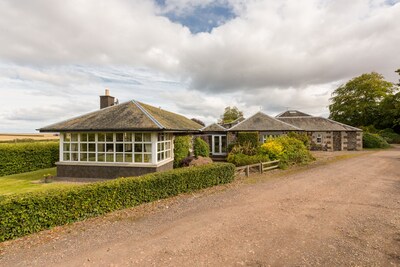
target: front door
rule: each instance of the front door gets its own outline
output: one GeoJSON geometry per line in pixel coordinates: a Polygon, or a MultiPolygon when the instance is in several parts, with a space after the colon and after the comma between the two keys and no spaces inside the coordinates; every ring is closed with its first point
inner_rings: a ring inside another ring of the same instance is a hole
{"type": "Polygon", "coordinates": [[[226,140],[226,135],[213,135],[212,138],[212,154],[215,155],[226,155],[226,149],[227,145],[226,140]]]}

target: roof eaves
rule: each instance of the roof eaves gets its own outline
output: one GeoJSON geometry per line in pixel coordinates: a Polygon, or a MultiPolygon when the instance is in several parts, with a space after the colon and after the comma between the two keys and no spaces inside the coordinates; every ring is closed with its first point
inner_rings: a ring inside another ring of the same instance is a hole
{"type": "Polygon", "coordinates": [[[159,127],[161,129],[165,129],[165,127],[158,121],[143,107],[136,101],[135,100],[131,100],[133,104],[134,103],[147,117],[155,123],[157,127],[159,127]]]}

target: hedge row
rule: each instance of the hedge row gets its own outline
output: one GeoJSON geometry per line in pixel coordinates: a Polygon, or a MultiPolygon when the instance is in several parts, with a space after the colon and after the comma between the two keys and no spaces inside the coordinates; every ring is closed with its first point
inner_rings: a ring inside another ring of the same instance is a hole
{"type": "Polygon", "coordinates": [[[76,187],[6,196],[0,199],[0,241],[12,239],[56,226],[77,221],[107,213],[112,211],[126,208],[187,192],[233,181],[235,169],[234,165],[226,163],[219,163],[203,166],[178,169],[158,173],[154,173],[139,177],[121,178],[109,181],[84,185],[76,187]]]}
{"type": "Polygon", "coordinates": [[[57,162],[59,158],[59,142],[36,142],[34,143],[22,143],[8,144],[4,143],[0,144],[0,176],[2,176],[32,171],[40,169],[49,168],[55,166],[55,162],[57,162]]]}

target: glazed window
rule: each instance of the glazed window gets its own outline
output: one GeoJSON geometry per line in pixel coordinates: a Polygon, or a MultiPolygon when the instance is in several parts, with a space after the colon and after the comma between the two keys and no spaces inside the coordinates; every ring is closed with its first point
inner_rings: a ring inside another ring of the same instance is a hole
{"type": "Polygon", "coordinates": [[[157,160],[158,162],[162,161],[166,159],[170,159],[172,156],[172,151],[171,153],[172,147],[172,136],[171,134],[163,133],[159,133],[157,137],[157,160]]]}
{"type": "Polygon", "coordinates": [[[61,161],[82,162],[89,162],[110,163],[114,162],[121,163],[152,163],[152,133],[63,133],[60,147],[62,150],[61,157],[61,161]]]}
{"type": "Polygon", "coordinates": [[[321,144],[322,142],[322,134],[317,134],[316,141],[317,144],[321,144]]]}

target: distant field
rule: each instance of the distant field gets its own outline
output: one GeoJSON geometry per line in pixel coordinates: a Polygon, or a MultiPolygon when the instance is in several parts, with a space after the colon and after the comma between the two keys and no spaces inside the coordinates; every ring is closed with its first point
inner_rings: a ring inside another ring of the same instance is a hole
{"type": "Polygon", "coordinates": [[[36,141],[47,140],[59,140],[59,136],[51,133],[47,133],[33,134],[35,133],[30,134],[28,133],[24,134],[4,133],[0,133],[0,141],[7,141],[22,140],[31,139],[36,141]]]}

